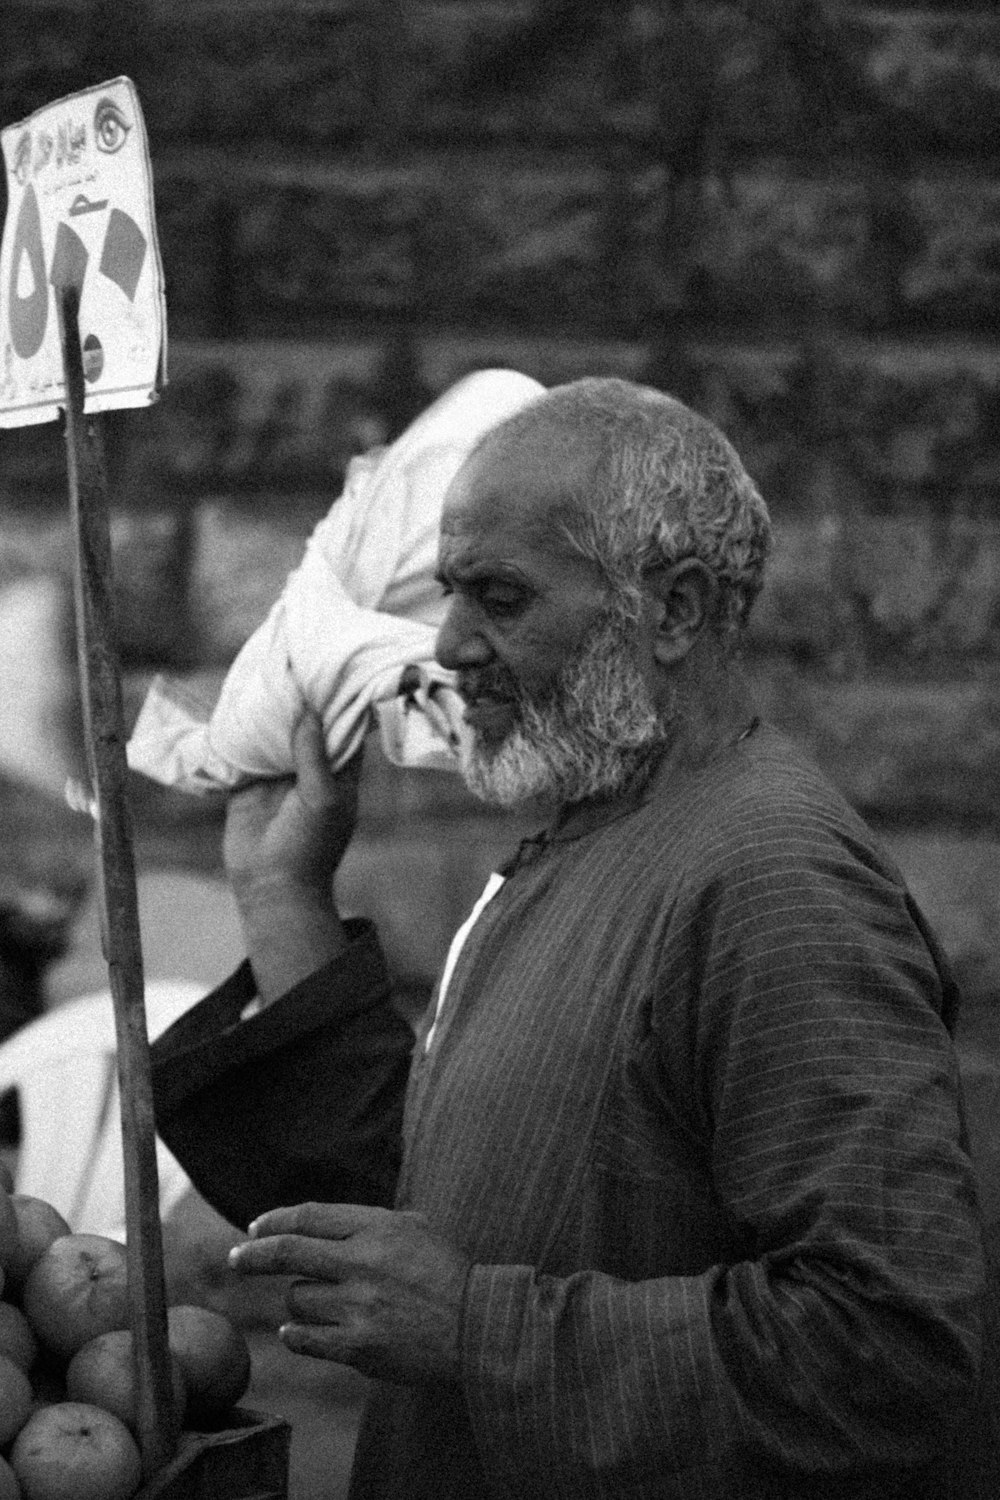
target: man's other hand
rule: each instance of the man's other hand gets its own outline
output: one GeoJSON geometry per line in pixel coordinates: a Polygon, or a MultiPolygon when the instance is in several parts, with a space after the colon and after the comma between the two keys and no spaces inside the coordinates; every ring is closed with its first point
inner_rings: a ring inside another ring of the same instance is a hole
{"type": "Polygon", "coordinates": [[[362,1206],[309,1203],[267,1212],[250,1226],[250,1238],[230,1253],[230,1264],[242,1273],[296,1276],[287,1298],[291,1320],[278,1331],[284,1344],[294,1352],[348,1364],[366,1375],[405,1384],[458,1379],[459,1367],[459,1326],[462,1300],[470,1263],[447,1239],[430,1229],[422,1214],[362,1206]]]}

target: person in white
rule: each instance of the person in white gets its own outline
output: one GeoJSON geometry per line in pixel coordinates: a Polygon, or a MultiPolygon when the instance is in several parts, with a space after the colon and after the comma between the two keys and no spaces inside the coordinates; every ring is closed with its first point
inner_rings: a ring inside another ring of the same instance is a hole
{"type": "Polygon", "coordinates": [[[434,661],[434,643],[446,606],[434,574],[441,507],[448,486],[479,437],[544,392],[539,382],[512,370],[492,369],[473,373],[452,386],[391,444],[351,460],[343,492],[309,538],[304,556],[266,618],[240,651],[207,718],[186,696],[183,685],[155,679],[128,744],[128,764],[156,780],[192,792],[227,791],[248,780],[285,775],[293,770],[292,733],[306,707],[314,709],[322,719],[327,755],[335,769],[348,761],[376,722],[387,758],[401,766],[459,770],[457,747],[463,731],[461,705],[448,673],[434,661]]]}

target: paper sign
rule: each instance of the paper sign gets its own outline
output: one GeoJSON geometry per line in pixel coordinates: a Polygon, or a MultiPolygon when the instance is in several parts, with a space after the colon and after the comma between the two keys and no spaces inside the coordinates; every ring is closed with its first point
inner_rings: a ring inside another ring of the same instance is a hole
{"type": "Polygon", "coordinates": [[[86,392],[85,413],[148,405],[165,381],[166,323],[162,266],[156,233],[151,170],[145,126],[133,83],[122,76],[56,101],[0,132],[8,186],[8,203],[0,257],[0,428],[53,421],[66,401],[55,289],[74,284],[80,292],[79,321],[86,392]]]}

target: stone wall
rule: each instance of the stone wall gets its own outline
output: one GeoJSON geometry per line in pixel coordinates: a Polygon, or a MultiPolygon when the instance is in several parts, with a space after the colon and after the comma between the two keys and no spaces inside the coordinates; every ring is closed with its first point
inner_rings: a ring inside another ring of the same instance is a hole
{"type": "MultiPolygon", "coordinates": [[[[150,137],[170,324],[170,384],[156,409],[107,417],[121,639],[130,711],[154,669],[219,674],[266,610],[333,496],[349,454],[394,433],[438,391],[471,367],[509,363],[549,383],[587,372],[624,373],[664,386],[718,420],[737,444],[771,504],[779,542],[772,579],[754,625],[753,662],[767,711],[800,734],[897,851],[963,973],[972,1041],[992,1041],[999,981],[1000,530],[994,505],[1000,471],[1000,24],[994,3],[824,0],[219,0],[93,0],[6,0],[0,97],[3,124],[73,89],[125,72],[137,83],[150,137]]],[[[381,910],[397,966],[425,980],[495,853],[517,828],[475,809],[448,778],[401,778],[372,762],[363,840],[345,877],[351,898],[381,910]]],[[[66,570],[64,456],[53,426],[0,434],[0,580],[66,570]]],[[[156,860],[217,862],[217,813],[135,788],[140,837],[156,860]]]]}

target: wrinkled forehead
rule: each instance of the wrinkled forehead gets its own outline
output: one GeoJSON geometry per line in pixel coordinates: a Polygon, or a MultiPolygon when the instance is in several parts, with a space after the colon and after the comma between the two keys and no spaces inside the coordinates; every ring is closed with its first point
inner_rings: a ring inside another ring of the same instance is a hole
{"type": "Polygon", "coordinates": [[[568,514],[580,511],[592,502],[599,461],[598,446],[585,431],[573,431],[541,421],[517,422],[503,426],[483,439],[458,471],[445,496],[441,525],[442,537],[497,525],[521,528],[525,536],[543,543],[554,539],[568,514]]]}

